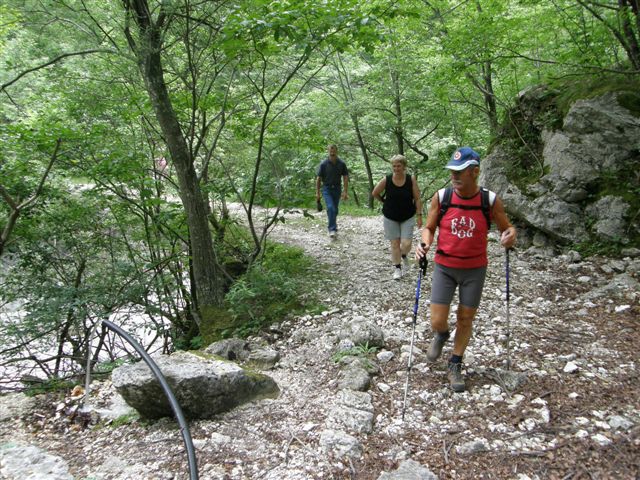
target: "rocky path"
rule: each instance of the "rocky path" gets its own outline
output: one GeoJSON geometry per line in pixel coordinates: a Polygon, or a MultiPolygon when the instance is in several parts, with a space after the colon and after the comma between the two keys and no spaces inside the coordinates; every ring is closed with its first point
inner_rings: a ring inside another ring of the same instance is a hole
{"type": "MultiPolygon", "coordinates": [[[[281,353],[281,362],[269,373],[282,389],[279,398],[251,403],[212,420],[190,423],[201,479],[420,479],[563,479],[596,478],[636,479],[640,474],[640,389],[637,346],[639,340],[640,260],[633,249],[626,260],[580,259],[577,254],[555,255],[536,248],[512,253],[510,315],[512,372],[505,372],[506,326],[504,254],[492,235],[490,241],[490,267],[474,334],[465,358],[468,392],[454,395],[447,387],[443,362],[428,366],[423,354],[430,336],[427,318],[431,266],[422,290],[406,416],[401,417],[417,275],[414,267],[399,281],[391,280],[387,242],[383,240],[380,218],[339,217],[340,237],[330,241],[321,220],[294,216],[273,232],[273,238],[299,246],[319,260],[327,279],[321,287],[310,281],[309,288],[319,290],[326,312],[286,320],[263,337],[281,353]],[[337,350],[350,346],[342,331],[354,323],[373,325],[384,333],[384,347],[367,355],[376,373],[367,392],[354,392],[344,386],[345,365],[335,362],[337,350]],[[519,373],[527,381],[515,388],[507,383],[519,373]]],[[[75,479],[189,479],[185,452],[176,423],[170,420],[83,429],[56,420],[55,408],[40,400],[27,402],[4,398],[0,429],[3,478],[16,478],[6,464],[25,442],[62,459],[75,479]]],[[[114,396],[107,382],[95,393],[95,403],[106,403],[114,396]]]]}

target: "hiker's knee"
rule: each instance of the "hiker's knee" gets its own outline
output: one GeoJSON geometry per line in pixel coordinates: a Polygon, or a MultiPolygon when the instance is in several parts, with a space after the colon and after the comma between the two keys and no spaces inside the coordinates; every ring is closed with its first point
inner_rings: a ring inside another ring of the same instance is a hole
{"type": "Polygon", "coordinates": [[[477,309],[463,306],[459,306],[457,313],[457,326],[465,328],[471,328],[477,309]]]}
{"type": "Polygon", "coordinates": [[[437,331],[445,331],[448,327],[449,305],[440,304],[436,304],[432,303],[430,306],[430,317],[432,328],[437,331]]]}

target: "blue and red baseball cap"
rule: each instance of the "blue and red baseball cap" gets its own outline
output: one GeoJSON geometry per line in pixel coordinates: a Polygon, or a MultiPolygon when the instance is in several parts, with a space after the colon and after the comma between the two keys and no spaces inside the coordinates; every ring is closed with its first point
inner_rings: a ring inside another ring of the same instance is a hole
{"type": "Polygon", "coordinates": [[[453,154],[449,162],[445,168],[456,171],[460,171],[465,169],[471,166],[479,166],[480,162],[480,158],[479,154],[469,147],[461,147],[456,150],[453,154]]]}

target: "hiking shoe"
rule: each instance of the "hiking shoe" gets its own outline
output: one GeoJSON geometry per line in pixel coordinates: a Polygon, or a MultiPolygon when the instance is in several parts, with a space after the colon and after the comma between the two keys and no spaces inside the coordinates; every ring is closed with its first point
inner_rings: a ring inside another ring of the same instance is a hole
{"type": "Polygon", "coordinates": [[[394,267],[393,279],[396,280],[400,280],[402,276],[402,272],[400,268],[394,267]]]}
{"type": "Polygon", "coordinates": [[[337,234],[337,232],[333,230],[329,231],[329,237],[331,238],[335,238],[337,234]]]}
{"type": "Polygon", "coordinates": [[[448,378],[451,388],[455,392],[461,392],[465,391],[466,385],[461,371],[462,367],[462,363],[453,363],[449,362],[447,367],[448,373],[448,378]]]}
{"type": "Polygon", "coordinates": [[[450,334],[447,330],[447,332],[443,333],[436,332],[429,346],[427,353],[427,358],[429,362],[434,362],[440,357],[444,344],[448,339],[450,334]]]}

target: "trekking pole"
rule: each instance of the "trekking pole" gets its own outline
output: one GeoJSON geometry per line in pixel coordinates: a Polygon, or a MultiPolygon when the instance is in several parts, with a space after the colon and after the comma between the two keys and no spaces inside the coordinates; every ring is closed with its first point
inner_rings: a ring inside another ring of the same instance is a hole
{"type": "Polygon", "coordinates": [[[506,369],[510,370],[511,366],[510,351],[510,339],[511,335],[510,328],[510,311],[509,307],[510,297],[509,274],[509,258],[510,248],[505,249],[506,255],[505,267],[506,275],[506,321],[507,325],[506,334],[506,348],[507,352],[506,369]]]}
{"type": "MultiPolygon", "coordinates": [[[[419,272],[416,290],[415,303],[414,305],[413,318],[412,334],[407,369],[407,374],[404,391],[404,398],[402,412],[402,420],[404,420],[406,405],[409,383],[410,373],[412,366],[412,359],[416,325],[417,321],[417,316],[419,301],[422,277],[426,275],[427,263],[426,254],[419,260],[419,272]]],[[[422,243],[421,246],[426,248],[426,244],[422,243]]]]}

